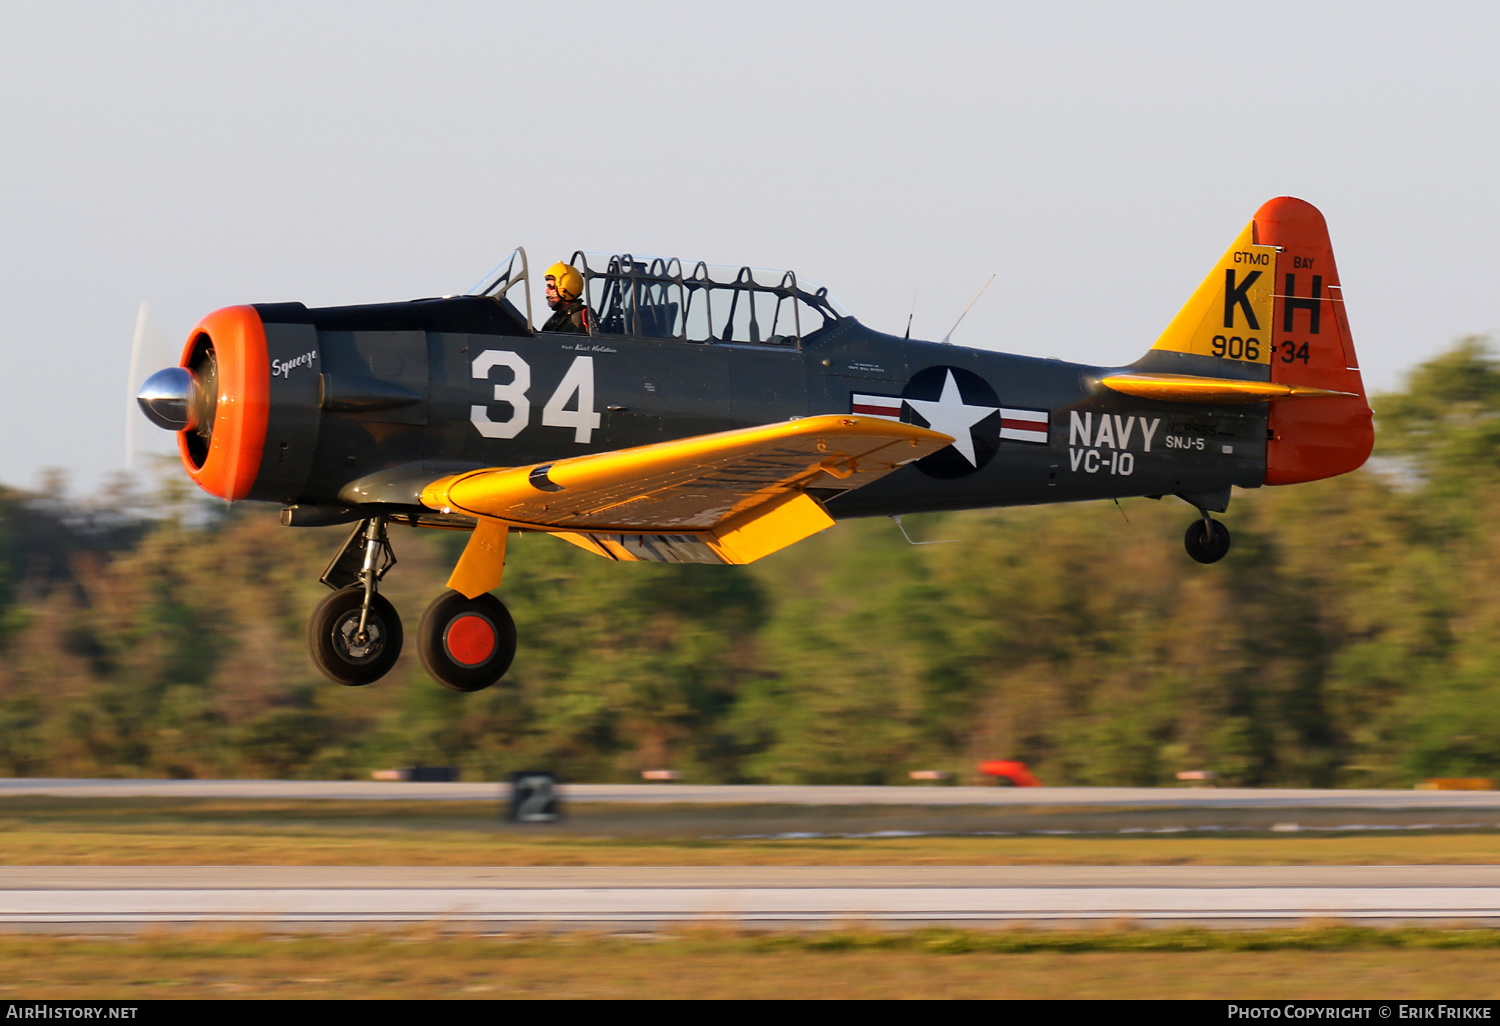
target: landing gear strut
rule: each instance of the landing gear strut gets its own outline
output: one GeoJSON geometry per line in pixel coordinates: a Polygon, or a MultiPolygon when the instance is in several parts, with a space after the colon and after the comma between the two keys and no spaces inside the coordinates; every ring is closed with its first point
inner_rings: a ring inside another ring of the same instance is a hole
{"type": "Polygon", "coordinates": [[[1222,559],[1230,549],[1231,541],[1230,533],[1224,524],[1212,518],[1206,510],[1201,510],[1202,519],[1191,524],[1187,529],[1184,540],[1186,549],[1191,558],[1202,564],[1212,564],[1222,559]]]}
{"type": "Polygon", "coordinates": [[[479,691],[497,682],[509,668],[515,653],[517,641],[515,625],[507,609],[499,599],[487,593],[470,600],[456,591],[447,591],[433,602],[424,613],[418,632],[418,649],[421,660],[428,673],[444,687],[461,692],[479,691]]]}
{"type": "MultiPolygon", "coordinates": [[[[391,603],[377,592],[379,583],[397,561],[387,538],[385,517],[374,517],[356,524],[320,579],[334,591],[316,609],[309,623],[309,644],[314,662],[327,677],[346,686],[363,686],[382,678],[394,665],[402,649],[403,633],[400,619],[391,603]]],[[[516,627],[504,604],[487,592],[470,599],[451,589],[439,597],[426,609],[418,631],[419,656],[428,673],[444,687],[461,692],[477,692],[499,681],[512,664],[517,644],[516,627]]],[[[490,580],[469,574],[460,586],[486,588],[499,583],[498,573],[490,580]]],[[[486,552],[503,559],[505,530],[502,526],[486,552]]]]}
{"type": "Polygon", "coordinates": [[[387,537],[384,516],[363,521],[351,534],[322,577],[323,582],[338,589],[319,604],[309,622],[309,646],[314,662],[327,677],[345,686],[362,686],[382,678],[394,665],[402,648],[403,634],[400,619],[391,603],[377,592],[379,582],[396,561],[387,537]]]}

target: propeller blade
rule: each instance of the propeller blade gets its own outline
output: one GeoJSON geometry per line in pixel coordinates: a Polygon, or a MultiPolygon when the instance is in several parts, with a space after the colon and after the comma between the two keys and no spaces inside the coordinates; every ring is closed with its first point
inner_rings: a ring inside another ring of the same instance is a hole
{"type": "Polygon", "coordinates": [[[136,392],[135,387],[138,383],[142,345],[145,334],[149,308],[147,301],[142,300],[139,307],[133,339],[127,384],[125,434],[125,465],[127,470],[132,469],[134,450],[134,427],[136,419],[136,392]]]}
{"type": "MultiPolygon", "coordinates": [[[[149,303],[143,299],[139,306],[132,343],[126,399],[125,440],[125,468],[131,470],[137,450],[136,428],[143,414],[136,400],[144,380],[163,368],[177,366],[179,358],[164,333],[151,317],[149,303]]],[[[160,451],[161,437],[154,431],[142,440],[147,451],[160,451]]]]}

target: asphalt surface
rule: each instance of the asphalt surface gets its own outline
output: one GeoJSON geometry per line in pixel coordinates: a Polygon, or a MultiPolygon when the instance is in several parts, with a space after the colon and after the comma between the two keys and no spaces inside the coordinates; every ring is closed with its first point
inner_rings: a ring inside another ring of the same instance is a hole
{"type": "Polygon", "coordinates": [[[394,867],[0,867],[0,930],[124,933],[152,927],[238,924],[292,931],[434,923],[455,929],[504,932],[541,926],[636,930],[721,922],[751,928],[1038,924],[1071,925],[1132,920],[1150,924],[1265,926],[1328,918],[1368,924],[1421,923],[1500,925],[1500,866],[1296,867],[1038,867],[602,867],[440,868],[394,867]]]}
{"type": "MultiPolygon", "coordinates": [[[[562,799],[575,803],[750,805],[983,807],[1020,806],[1174,808],[1433,810],[1460,809],[1500,810],[1500,791],[1354,790],[1191,788],[856,786],[698,785],[687,784],[564,784],[559,788],[562,799]]],[[[509,794],[509,783],[428,783],[360,781],[207,780],[157,780],[0,778],[0,798],[27,795],[80,798],[254,799],[491,801],[509,794]]]]}

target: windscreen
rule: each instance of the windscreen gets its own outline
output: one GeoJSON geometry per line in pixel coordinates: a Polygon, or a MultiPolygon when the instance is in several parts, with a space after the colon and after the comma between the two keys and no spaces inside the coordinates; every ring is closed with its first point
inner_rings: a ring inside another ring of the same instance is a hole
{"type": "Polygon", "coordinates": [[[524,248],[519,247],[464,294],[472,296],[490,296],[510,308],[518,318],[523,315],[517,307],[524,307],[524,316],[527,327],[532,329],[531,304],[529,291],[527,258],[524,248]]]}
{"type": "Polygon", "coordinates": [[[571,259],[585,279],[585,299],[591,312],[593,333],[705,343],[798,346],[802,340],[847,315],[825,290],[799,283],[793,272],[697,263],[686,269],[678,259],[578,252],[571,259]]]}

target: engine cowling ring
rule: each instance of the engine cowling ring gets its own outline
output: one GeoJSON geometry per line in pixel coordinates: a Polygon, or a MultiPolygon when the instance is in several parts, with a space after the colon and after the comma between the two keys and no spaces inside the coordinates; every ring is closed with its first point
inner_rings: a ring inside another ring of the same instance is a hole
{"type": "Polygon", "coordinates": [[[194,431],[179,432],[179,449],[184,468],[195,483],[209,493],[229,501],[246,497],[257,479],[265,443],[269,412],[269,369],[264,324],[252,306],[232,306],[209,313],[191,330],[179,365],[191,368],[195,354],[210,346],[217,371],[217,385],[209,436],[204,446],[199,433],[196,445],[194,431]]]}

